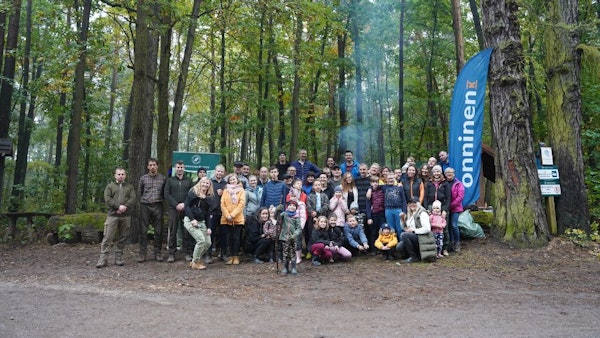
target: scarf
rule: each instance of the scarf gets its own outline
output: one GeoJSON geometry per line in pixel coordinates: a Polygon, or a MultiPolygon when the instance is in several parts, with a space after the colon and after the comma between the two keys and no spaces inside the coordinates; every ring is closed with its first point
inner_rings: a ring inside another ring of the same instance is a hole
{"type": "Polygon", "coordinates": [[[242,186],[238,184],[238,185],[227,184],[226,188],[229,193],[231,197],[231,200],[233,204],[237,204],[238,202],[238,198],[237,193],[242,190],[242,186]]]}

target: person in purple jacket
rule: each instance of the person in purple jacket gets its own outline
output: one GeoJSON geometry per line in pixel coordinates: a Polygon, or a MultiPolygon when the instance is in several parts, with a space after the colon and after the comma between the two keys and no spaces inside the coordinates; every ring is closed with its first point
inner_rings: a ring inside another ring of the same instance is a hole
{"type": "Polygon", "coordinates": [[[450,186],[451,196],[449,207],[450,215],[450,227],[449,231],[450,243],[450,251],[460,252],[460,232],[458,226],[458,222],[459,214],[464,211],[462,203],[464,198],[465,189],[463,183],[459,180],[455,178],[455,170],[451,167],[447,167],[444,172],[447,181],[450,186]]]}

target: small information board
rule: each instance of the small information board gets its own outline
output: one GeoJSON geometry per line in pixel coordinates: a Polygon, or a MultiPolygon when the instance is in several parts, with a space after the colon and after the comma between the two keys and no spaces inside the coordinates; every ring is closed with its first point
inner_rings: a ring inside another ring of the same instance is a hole
{"type": "Polygon", "coordinates": [[[540,185],[541,191],[542,196],[560,196],[561,192],[559,172],[558,168],[555,166],[538,166],[538,177],[540,181],[540,185]]]}
{"type": "Polygon", "coordinates": [[[172,166],[174,169],[176,161],[183,160],[185,167],[185,172],[190,173],[196,174],[197,170],[201,167],[205,168],[210,178],[210,174],[219,163],[220,159],[220,154],[212,153],[181,152],[173,152],[173,161],[172,166]]]}

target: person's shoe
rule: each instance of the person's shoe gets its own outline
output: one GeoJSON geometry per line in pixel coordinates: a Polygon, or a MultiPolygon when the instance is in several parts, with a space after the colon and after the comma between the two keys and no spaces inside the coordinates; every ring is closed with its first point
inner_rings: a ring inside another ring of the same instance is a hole
{"type": "Polygon", "coordinates": [[[168,263],[172,263],[176,260],[175,259],[174,255],[169,255],[167,261],[168,263]]]}
{"type": "Polygon", "coordinates": [[[410,258],[404,260],[403,262],[406,263],[411,263],[416,262],[419,260],[417,259],[412,257],[408,257],[410,258]]]}
{"type": "Polygon", "coordinates": [[[296,264],[300,264],[302,261],[302,252],[301,250],[297,250],[296,253],[296,264]]]}
{"type": "Polygon", "coordinates": [[[213,263],[213,259],[211,255],[207,254],[205,257],[205,263],[207,264],[211,264],[213,263]]]}
{"type": "Polygon", "coordinates": [[[232,264],[235,265],[239,265],[240,263],[239,256],[233,256],[233,260],[232,264]]]}
{"type": "Polygon", "coordinates": [[[260,264],[265,263],[263,261],[258,258],[254,258],[253,262],[257,264],[260,264]]]}
{"type": "Polygon", "coordinates": [[[443,254],[442,252],[443,256],[449,256],[449,254],[447,250],[443,250],[443,254]]]}
{"type": "Polygon", "coordinates": [[[444,255],[442,254],[437,254],[437,258],[439,259],[440,258],[444,258],[444,255]]]}
{"type": "Polygon", "coordinates": [[[107,266],[107,260],[103,258],[100,258],[96,265],[96,268],[102,268],[107,266]]]}
{"type": "Polygon", "coordinates": [[[140,253],[137,261],[138,263],[142,263],[146,261],[146,254],[144,253],[145,254],[140,253]]]}
{"type": "Polygon", "coordinates": [[[292,261],[292,266],[291,273],[292,275],[296,275],[298,272],[296,268],[296,266],[297,264],[293,262],[292,261]]]}
{"type": "Polygon", "coordinates": [[[193,261],[189,263],[191,264],[190,265],[191,269],[199,270],[203,270],[207,268],[206,267],[201,261],[193,261]]]}
{"type": "Polygon", "coordinates": [[[185,255],[185,259],[187,262],[191,262],[192,260],[192,256],[188,254],[185,255]]]}
{"type": "Polygon", "coordinates": [[[234,261],[233,256],[231,256],[226,262],[225,264],[228,265],[232,265],[234,261]]]}
{"type": "Polygon", "coordinates": [[[454,251],[456,252],[460,252],[461,250],[461,246],[460,242],[456,242],[454,245],[454,251]]]}
{"type": "Polygon", "coordinates": [[[334,258],[330,258],[329,261],[329,263],[334,263],[334,261],[335,263],[334,258]]]}
{"type": "Polygon", "coordinates": [[[280,274],[283,276],[286,276],[287,275],[289,271],[288,269],[289,265],[289,261],[286,261],[286,262],[283,267],[280,274]]]}
{"type": "Polygon", "coordinates": [[[315,266],[320,266],[321,264],[321,262],[319,261],[317,256],[314,256],[312,260],[312,265],[315,266]]]}
{"type": "Polygon", "coordinates": [[[155,254],[155,260],[158,262],[163,262],[163,258],[161,254],[155,254]]]}
{"type": "Polygon", "coordinates": [[[115,260],[115,265],[119,266],[123,266],[124,265],[124,261],[123,263],[122,257],[116,257],[115,260]]]}
{"type": "Polygon", "coordinates": [[[312,257],[312,255],[309,251],[307,254],[306,252],[305,258],[307,259],[311,259],[312,257]]]}

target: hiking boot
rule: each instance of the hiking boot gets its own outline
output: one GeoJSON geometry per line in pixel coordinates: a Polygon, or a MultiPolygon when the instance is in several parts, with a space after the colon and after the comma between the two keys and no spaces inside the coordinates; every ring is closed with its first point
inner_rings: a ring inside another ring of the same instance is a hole
{"type": "Polygon", "coordinates": [[[455,244],[454,242],[454,251],[456,252],[460,252],[461,250],[461,246],[460,242],[456,242],[455,244]]]}
{"type": "Polygon", "coordinates": [[[228,265],[232,265],[234,263],[234,259],[232,255],[226,262],[225,264],[228,265]]]}
{"type": "Polygon", "coordinates": [[[100,258],[96,265],[96,268],[102,268],[107,266],[107,260],[104,258],[100,258]]]}
{"type": "Polygon", "coordinates": [[[201,261],[193,261],[190,263],[190,267],[193,269],[199,270],[203,270],[207,268],[206,267],[201,261]]]}
{"type": "Polygon", "coordinates": [[[140,253],[137,261],[138,263],[142,263],[146,261],[146,255],[147,254],[143,253],[144,254],[140,253]]]}
{"type": "Polygon", "coordinates": [[[257,264],[260,264],[265,263],[263,261],[258,258],[254,258],[253,261],[253,262],[257,264]]]}
{"type": "Polygon", "coordinates": [[[115,265],[119,266],[123,266],[124,264],[123,259],[122,261],[122,257],[118,256],[120,257],[116,257],[115,260],[115,265]]]}
{"type": "Polygon", "coordinates": [[[158,262],[163,262],[163,258],[161,254],[155,254],[155,260],[158,262]]]}
{"type": "Polygon", "coordinates": [[[175,259],[174,255],[169,255],[167,261],[168,263],[172,263],[176,260],[175,259]]]}
{"type": "Polygon", "coordinates": [[[212,254],[206,254],[205,257],[205,263],[207,264],[211,264],[213,263],[213,259],[211,255],[212,254]]]}
{"type": "Polygon", "coordinates": [[[239,265],[240,263],[239,256],[233,256],[233,260],[232,264],[235,265],[239,265]]]}
{"type": "Polygon", "coordinates": [[[317,256],[314,256],[312,259],[312,265],[315,266],[320,266],[321,264],[321,262],[319,261],[317,256]]]}

